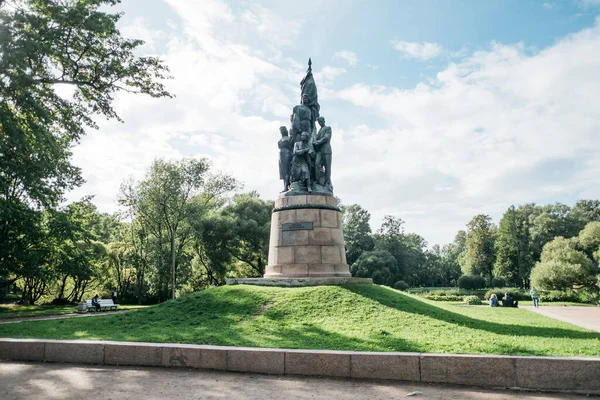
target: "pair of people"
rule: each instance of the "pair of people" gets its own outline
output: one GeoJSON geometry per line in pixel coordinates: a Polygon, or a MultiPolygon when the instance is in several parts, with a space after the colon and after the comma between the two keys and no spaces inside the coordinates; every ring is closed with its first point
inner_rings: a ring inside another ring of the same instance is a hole
{"type": "MultiPolygon", "coordinates": [[[[518,308],[518,301],[513,300],[513,298],[507,293],[506,292],[504,296],[502,299],[502,307],[513,307],[518,308]]],[[[490,305],[492,307],[496,307],[500,304],[499,303],[497,296],[494,292],[489,299],[490,305]]]]}

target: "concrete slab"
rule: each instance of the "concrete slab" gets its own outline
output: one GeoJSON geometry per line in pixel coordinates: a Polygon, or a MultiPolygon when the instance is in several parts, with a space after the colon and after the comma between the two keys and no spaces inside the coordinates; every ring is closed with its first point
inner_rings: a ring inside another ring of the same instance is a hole
{"type": "Polygon", "coordinates": [[[45,348],[44,361],[51,362],[79,363],[96,364],[104,364],[104,344],[100,343],[96,343],[71,341],[50,341],[46,343],[45,348]]]}
{"type": "Polygon", "coordinates": [[[328,352],[293,350],[289,350],[285,352],[285,374],[299,375],[318,376],[345,377],[350,377],[350,353],[346,352],[328,352]]]}
{"type": "Polygon", "coordinates": [[[419,354],[413,353],[385,353],[355,352],[351,354],[351,377],[356,378],[385,379],[408,381],[420,381],[420,359],[419,354]]]}
{"type": "Polygon", "coordinates": [[[104,363],[111,365],[134,365],[157,366],[161,365],[163,360],[162,353],[162,345],[150,344],[137,345],[132,343],[107,343],[105,346],[105,354],[104,363]]]}
{"type": "Polygon", "coordinates": [[[565,387],[571,390],[600,394],[600,358],[586,358],[576,359],[572,358],[568,359],[556,357],[516,357],[516,361],[517,385],[523,388],[545,390],[564,390],[565,387]]]}
{"type": "Polygon", "coordinates": [[[45,342],[43,341],[32,339],[33,340],[21,339],[0,339],[0,360],[36,361],[43,361],[44,357],[45,342]]]}
{"type": "Polygon", "coordinates": [[[462,355],[421,354],[420,362],[421,368],[421,381],[425,382],[446,383],[455,384],[505,388],[516,387],[515,375],[516,376],[515,362],[513,358],[508,356],[462,355]]]}
{"type": "Polygon", "coordinates": [[[283,375],[285,370],[284,367],[284,351],[275,349],[236,348],[228,348],[227,353],[227,371],[249,372],[283,375]]]}

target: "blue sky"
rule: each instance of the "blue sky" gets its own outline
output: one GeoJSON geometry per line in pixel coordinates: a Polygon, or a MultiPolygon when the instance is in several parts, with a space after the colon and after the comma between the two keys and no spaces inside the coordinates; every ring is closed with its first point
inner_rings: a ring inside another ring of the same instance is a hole
{"type": "Polygon", "coordinates": [[[278,196],[277,148],[278,126],[288,123],[289,112],[299,99],[299,84],[311,56],[323,114],[333,129],[333,181],[335,194],[346,204],[358,203],[371,212],[374,231],[386,213],[406,220],[406,230],[421,234],[431,244],[449,242],[477,212],[490,214],[496,222],[510,204],[562,202],[569,204],[580,198],[600,198],[600,109],[597,98],[600,91],[600,0],[525,1],[339,1],[127,0],[117,7],[125,13],[119,26],[124,35],[147,41],[139,53],[160,56],[170,66],[174,79],[167,83],[176,99],[150,99],[121,95],[116,98],[117,109],[126,124],[100,121],[100,130],[91,132],[74,151],[74,162],[81,167],[88,183],[68,196],[72,199],[91,193],[102,211],[116,211],[116,194],[121,182],[131,176],[140,180],[154,158],[211,157],[216,168],[231,173],[245,183],[244,190],[258,190],[265,200],[278,196]]]}

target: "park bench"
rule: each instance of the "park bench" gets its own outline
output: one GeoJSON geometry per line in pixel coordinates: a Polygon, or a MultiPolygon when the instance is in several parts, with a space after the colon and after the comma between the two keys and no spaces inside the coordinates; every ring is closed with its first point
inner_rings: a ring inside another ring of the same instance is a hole
{"type": "MultiPolygon", "coordinates": [[[[115,310],[116,312],[118,305],[114,303],[112,299],[99,299],[98,301],[100,305],[100,311],[115,310]]],[[[89,312],[95,312],[96,308],[92,305],[92,300],[86,300],[87,310],[89,312]]]]}

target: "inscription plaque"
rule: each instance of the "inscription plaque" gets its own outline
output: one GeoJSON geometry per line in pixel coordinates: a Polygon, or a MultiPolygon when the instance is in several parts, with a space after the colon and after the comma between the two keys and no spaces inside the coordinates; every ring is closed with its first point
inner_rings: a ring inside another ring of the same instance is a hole
{"type": "Polygon", "coordinates": [[[294,223],[285,223],[281,226],[283,231],[306,230],[313,230],[313,222],[298,222],[294,223]]]}

